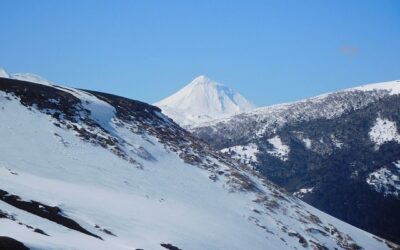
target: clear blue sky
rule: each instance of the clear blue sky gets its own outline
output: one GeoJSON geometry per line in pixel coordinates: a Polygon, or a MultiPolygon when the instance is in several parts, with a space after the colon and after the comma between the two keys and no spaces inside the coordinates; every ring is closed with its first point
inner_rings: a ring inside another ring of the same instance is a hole
{"type": "Polygon", "coordinates": [[[33,72],[59,83],[71,86],[109,92],[152,103],[174,92],[198,75],[204,74],[237,90],[258,106],[295,100],[364,83],[400,79],[400,0],[323,1],[312,0],[296,1],[237,1],[233,0],[131,1],[84,1],[40,0],[34,1],[6,0],[1,2],[0,29],[0,66],[11,72],[33,72]]]}

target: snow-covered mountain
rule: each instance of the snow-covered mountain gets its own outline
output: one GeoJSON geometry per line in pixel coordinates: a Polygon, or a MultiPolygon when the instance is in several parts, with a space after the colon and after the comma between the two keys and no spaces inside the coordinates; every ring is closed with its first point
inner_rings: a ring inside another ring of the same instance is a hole
{"type": "Polygon", "coordinates": [[[5,78],[15,79],[19,80],[32,82],[45,85],[51,85],[51,82],[46,79],[45,78],[35,74],[31,73],[21,73],[9,74],[5,69],[1,68],[0,69],[0,77],[5,78]]]}
{"type": "Polygon", "coordinates": [[[5,78],[10,78],[10,76],[6,70],[2,68],[0,68],[0,77],[5,78]]]}
{"type": "Polygon", "coordinates": [[[201,123],[220,118],[226,117],[247,111],[252,110],[255,106],[238,93],[222,84],[211,80],[204,76],[199,76],[190,83],[172,95],[154,104],[156,106],[162,109],[163,113],[172,118],[176,122],[182,126],[189,127],[194,127],[201,123]]]}
{"type": "Polygon", "coordinates": [[[270,179],[309,203],[326,212],[354,225],[389,239],[400,242],[400,216],[397,212],[400,208],[400,169],[398,163],[400,159],[400,80],[366,85],[326,94],[292,103],[283,104],[260,108],[231,117],[212,121],[192,129],[194,134],[231,157],[252,165],[270,179]]]}
{"type": "Polygon", "coordinates": [[[51,85],[51,82],[46,79],[45,78],[35,74],[31,73],[16,73],[11,76],[12,79],[16,79],[19,80],[32,82],[45,85],[51,85]]]}
{"type": "Polygon", "coordinates": [[[397,246],[336,219],[308,205],[274,185],[249,167],[214,151],[206,144],[194,137],[163,114],[159,108],[138,101],[103,93],[75,89],[54,85],[44,85],[0,77],[0,246],[4,249],[25,249],[23,245],[32,249],[168,249],[173,250],[240,249],[389,249],[397,246]]]}

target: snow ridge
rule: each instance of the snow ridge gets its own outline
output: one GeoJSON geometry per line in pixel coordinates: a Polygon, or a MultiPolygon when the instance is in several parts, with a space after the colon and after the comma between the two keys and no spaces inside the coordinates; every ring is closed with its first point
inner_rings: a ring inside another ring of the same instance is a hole
{"type": "Polygon", "coordinates": [[[290,123],[308,121],[318,119],[333,119],[352,110],[357,110],[365,107],[371,103],[391,95],[396,95],[400,93],[400,81],[395,81],[372,84],[362,86],[325,94],[291,103],[287,103],[257,108],[240,114],[213,120],[202,123],[195,127],[188,128],[197,134],[203,131],[208,131],[207,128],[213,128],[214,131],[224,131],[226,137],[231,137],[235,132],[235,128],[248,127],[237,138],[258,138],[266,134],[271,136],[286,124],[290,123]]]}
{"type": "Polygon", "coordinates": [[[12,75],[8,78],[16,79],[18,80],[31,82],[44,85],[51,85],[51,82],[46,79],[45,78],[35,74],[31,73],[16,73],[12,75]]]}
{"type": "Polygon", "coordinates": [[[0,78],[6,78],[19,80],[24,81],[31,82],[44,85],[48,85],[51,86],[52,84],[50,81],[36,74],[30,73],[21,73],[9,74],[5,69],[1,68],[0,69],[0,78]]]}

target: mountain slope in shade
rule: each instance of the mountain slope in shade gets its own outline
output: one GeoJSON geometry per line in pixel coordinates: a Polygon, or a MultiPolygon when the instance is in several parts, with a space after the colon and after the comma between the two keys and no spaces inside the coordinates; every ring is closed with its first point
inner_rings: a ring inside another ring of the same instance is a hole
{"type": "Polygon", "coordinates": [[[211,80],[204,76],[199,76],[186,86],[174,94],[154,104],[156,106],[162,109],[163,113],[174,119],[174,121],[181,125],[190,127],[195,126],[200,123],[241,113],[247,111],[251,110],[255,107],[241,95],[224,85],[211,80]]]}
{"type": "Polygon", "coordinates": [[[272,184],[246,165],[239,164],[213,150],[162,114],[159,108],[140,102],[108,94],[63,87],[43,85],[11,79],[1,78],[0,83],[0,193],[0,236],[0,246],[14,239],[33,249],[142,249],[149,250],[184,249],[204,250],[225,249],[233,250],[250,249],[388,249],[394,246],[383,240],[329,216],[306,204],[272,184]]]}
{"type": "Polygon", "coordinates": [[[400,81],[381,82],[322,95],[297,102],[264,107],[221,120],[213,121],[193,129],[194,134],[231,157],[250,164],[264,174],[267,178],[323,211],[370,232],[400,243],[400,216],[397,212],[400,208],[400,96],[400,81]]]}

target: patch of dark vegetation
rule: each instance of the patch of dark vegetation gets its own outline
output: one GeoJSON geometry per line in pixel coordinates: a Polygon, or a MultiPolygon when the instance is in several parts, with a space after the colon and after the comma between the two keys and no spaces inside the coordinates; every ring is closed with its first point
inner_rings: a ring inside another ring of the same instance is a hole
{"type": "Polygon", "coordinates": [[[259,198],[254,202],[262,202],[265,208],[271,212],[276,213],[276,209],[277,211],[281,206],[278,201],[274,198],[270,198],[267,196],[262,197],[264,198],[259,198]]]}
{"type": "Polygon", "coordinates": [[[38,233],[43,235],[50,236],[42,230],[37,228],[33,230],[35,231],[33,232],[38,233]]]}
{"type": "Polygon", "coordinates": [[[395,243],[392,242],[384,239],[378,238],[380,237],[373,236],[374,239],[379,242],[383,242],[391,249],[396,250],[400,250],[400,246],[395,243]]]}
{"type": "Polygon", "coordinates": [[[230,174],[231,177],[230,182],[239,186],[239,190],[244,192],[247,191],[253,191],[258,193],[260,191],[255,183],[246,175],[237,171],[231,171],[230,174]]]}
{"type": "Polygon", "coordinates": [[[328,236],[328,233],[325,232],[319,229],[315,228],[307,228],[306,231],[310,233],[316,234],[320,234],[324,236],[328,236]]]}
{"type": "Polygon", "coordinates": [[[165,248],[169,250],[183,250],[173,245],[168,243],[166,245],[165,243],[161,243],[160,245],[165,248]]]}
{"type": "Polygon", "coordinates": [[[21,104],[28,107],[36,106],[40,110],[57,110],[62,113],[65,118],[72,121],[75,121],[75,117],[77,113],[76,107],[79,106],[80,100],[71,94],[57,89],[50,86],[42,85],[29,82],[12,79],[0,78],[0,90],[5,92],[10,93],[16,96],[20,99],[21,104]]]}
{"type": "Polygon", "coordinates": [[[12,221],[18,222],[18,224],[22,226],[24,226],[29,229],[33,229],[34,232],[39,233],[47,236],[50,236],[43,231],[43,230],[36,228],[35,228],[31,226],[18,221],[16,217],[13,215],[8,213],[1,210],[0,211],[0,219],[8,219],[12,221]]]}
{"type": "Polygon", "coordinates": [[[364,248],[355,243],[349,243],[348,245],[344,246],[344,249],[349,250],[360,250],[364,249],[364,248]]]}
{"type": "Polygon", "coordinates": [[[15,216],[1,210],[0,211],[0,219],[8,219],[13,221],[17,221],[16,220],[15,216]]]}
{"type": "MultiPolygon", "coordinates": [[[[42,230],[38,228],[34,228],[34,227],[24,223],[20,222],[18,222],[19,225],[24,226],[29,229],[33,230],[33,232],[48,236],[51,236],[49,235],[42,230]]],[[[15,221],[17,221],[16,218],[15,221]]]]}
{"type": "Polygon", "coordinates": [[[319,217],[313,214],[309,213],[308,219],[313,223],[318,225],[322,224],[322,222],[319,217]]]}
{"type": "Polygon", "coordinates": [[[400,250],[400,246],[397,244],[390,241],[385,240],[385,243],[390,249],[395,250],[400,250]]]}
{"type": "Polygon", "coordinates": [[[249,219],[247,220],[251,221],[257,226],[262,229],[266,232],[270,234],[275,235],[275,233],[267,228],[266,226],[262,225],[260,221],[258,221],[260,220],[252,216],[251,216],[247,218],[249,219]]]}
{"type": "Polygon", "coordinates": [[[3,250],[30,250],[24,244],[16,240],[9,237],[1,236],[0,237],[0,249],[3,250]]]}
{"type": "Polygon", "coordinates": [[[310,242],[314,250],[329,250],[329,248],[315,241],[311,240],[310,241],[310,242]]]}
{"type": "Polygon", "coordinates": [[[5,191],[0,189],[0,200],[8,204],[25,211],[43,218],[47,219],[56,223],[64,226],[68,228],[102,240],[102,238],[90,232],[79,225],[78,223],[71,219],[64,216],[60,208],[55,206],[54,207],[46,205],[42,203],[35,201],[26,201],[22,200],[19,196],[11,194],[5,191]]]}
{"type": "Polygon", "coordinates": [[[341,232],[335,227],[333,225],[329,224],[330,228],[330,234],[334,236],[336,241],[339,246],[346,250],[360,250],[365,249],[356,243],[353,240],[350,236],[341,232]]]}
{"type": "Polygon", "coordinates": [[[10,173],[14,175],[18,175],[18,173],[17,172],[13,172],[11,169],[7,169],[10,173]]]}
{"type": "Polygon", "coordinates": [[[117,237],[116,235],[111,232],[111,231],[100,226],[96,224],[95,227],[97,229],[100,231],[101,231],[109,235],[117,237]]]}
{"type": "Polygon", "coordinates": [[[301,235],[297,232],[290,232],[287,234],[291,237],[295,237],[298,238],[300,244],[305,248],[309,247],[308,246],[308,243],[306,239],[301,235]]]}

